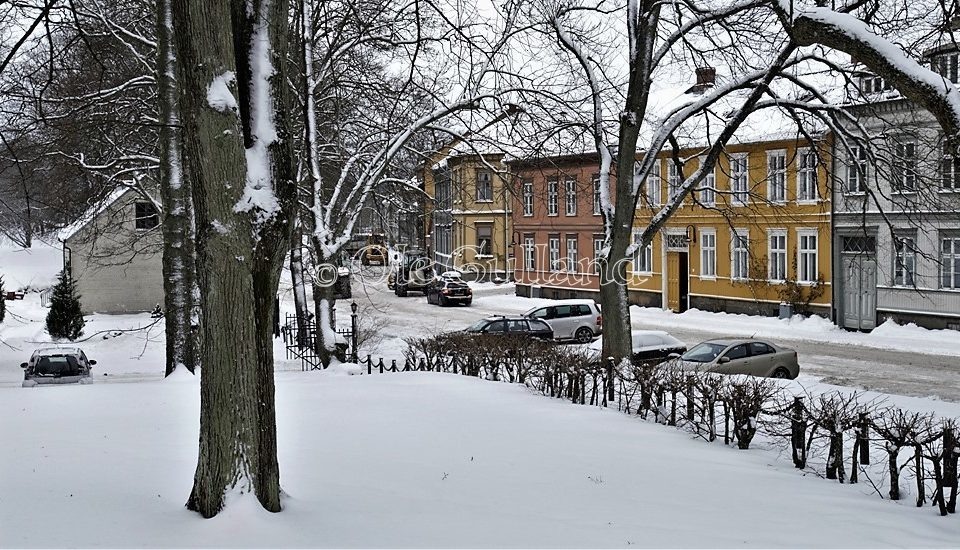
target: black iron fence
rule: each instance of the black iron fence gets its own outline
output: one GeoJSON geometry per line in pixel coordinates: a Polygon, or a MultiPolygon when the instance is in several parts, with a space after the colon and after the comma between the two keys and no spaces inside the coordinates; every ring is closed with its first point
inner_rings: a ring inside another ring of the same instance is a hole
{"type": "MultiPolygon", "coordinates": [[[[320,347],[321,343],[317,336],[318,327],[312,318],[299,322],[296,315],[287,314],[283,325],[280,330],[286,351],[286,359],[291,360],[301,360],[302,371],[315,370],[321,370],[327,366],[323,364],[320,347]]],[[[335,328],[335,350],[333,354],[341,361],[348,361],[356,362],[358,358],[358,316],[356,303],[351,303],[351,322],[349,328],[335,328]]]]}

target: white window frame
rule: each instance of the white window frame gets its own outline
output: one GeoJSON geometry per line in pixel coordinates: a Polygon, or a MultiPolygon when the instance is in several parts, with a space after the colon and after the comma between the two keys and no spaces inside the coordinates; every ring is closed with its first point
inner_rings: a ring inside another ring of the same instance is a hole
{"type": "Polygon", "coordinates": [[[908,194],[915,193],[917,189],[917,167],[918,163],[917,150],[917,143],[915,139],[908,137],[896,141],[894,148],[895,157],[892,162],[894,179],[892,187],[892,192],[900,194],[908,194]]]}
{"type": "MultiPolygon", "coordinates": [[[[716,202],[716,179],[715,174],[716,166],[708,173],[706,174],[699,189],[699,201],[702,206],[715,206],[716,202]]],[[[704,157],[699,158],[701,169],[706,161],[704,157]]]]}
{"type": "Polygon", "coordinates": [[[653,165],[651,172],[646,182],[646,195],[647,201],[650,206],[659,206],[661,203],[662,181],[662,174],[661,167],[662,159],[657,158],[653,165]]]}
{"type": "Polygon", "coordinates": [[[668,200],[672,201],[679,195],[682,178],[682,174],[679,169],[674,159],[667,158],[667,170],[668,174],[667,178],[668,192],[668,200]]]}
{"type": "Polygon", "coordinates": [[[593,274],[600,274],[600,260],[601,252],[603,249],[605,241],[604,237],[593,236],[593,241],[593,274]]]}
{"type": "Polygon", "coordinates": [[[536,267],[536,250],[535,237],[529,236],[524,236],[524,266],[526,271],[535,271],[536,267]]]}
{"type": "Polygon", "coordinates": [[[893,282],[894,286],[903,287],[915,287],[917,279],[917,248],[915,235],[911,234],[893,234],[893,255],[894,259],[893,274],[893,282]]]}
{"type": "Polygon", "coordinates": [[[748,204],[750,191],[749,178],[749,153],[736,153],[730,155],[730,178],[731,196],[732,204],[742,206],[748,204]]]}
{"type": "Polygon", "coordinates": [[[493,172],[489,170],[481,170],[476,171],[476,192],[475,196],[478,203],[484,203],[493,202],[493,172]],[[482,179],[481,176],[487,176],[489,179],[482,179]]]}
{"type": "Polygon", "coordinates": [[[767,198],[771,203],[778,204],[785,204],[787,199],[786,151],[784,149],[767,151],[767,198]]]}
{"type": "Polygon", "coordinates": [[[818,202],[819,195],[818,168],[818,158],[816,152],[813,148],[802,148],[797,151],[796,190],[798,203],[805,203],[809,204],[818,202]]]}
{"type": "Polygon", "coordinates": [[[555,179],[547,180],[547,216],[559,216],[559,180],[555,179]]]}
{"type": "Polygon", "coordinates": [[[716,280],[717,276],[717,252],[716,229],[700,229],[700,279],[716,280]]]}
{"type": "Polygon", "coordinates": [[[574,179],[566,179],[564,184],[565,200],[565,216],[577,216],[577,181],[574,179]]]}
{"type": "Polygon", "coordinates": [[[953,193],[960,192],[960,158],[949,153],[949,147],[945,144],[942,149],[942,156],[939,169],[941,181],[940,186],[940,193],[953,193]]]}
{"type": "MultiPolygon", "coordinates": [[[[639,274],[650,274],[653,272],[652,259],[652,243],[642,249],[638,247],[635,251],[632,258],[631,272],[639,274]]],[[[634,230],[632,237],[633,244],[639,244],[642,232],[639,230],[634,230]]]]}
{"type": "Polygon", "coordinates": [[[557,272],[561,270],[560,257],[560,236],[557,234],[552,234],[548,236],[548,269],[552,272],[557,272]]]}
{"type": "Polygon", "coordinates": [[[731,229],[730,253],[731,255],[730,279],[733,281],[744,281],[749,279],[750,273],[749,269],[750,253],[750,243],[749,230],[745,228],[731,229]],[[737,257],[742,249],[743,258],[737,257]],[[738,270],[738,266],[743,268],[743,274],[738,270]],[[745,246],[741,249],[738,245],[742,243],[745,246]]]}
{"type": "Polygon", "coordinates": [[[940,281],[940,288],[946,290],[960,290],[960,234],[952,233],[954,234],[941,234],[939,239],[940,281]],[[947,252],[944,245],[948,240],[951,244],[951,250],[947,252]],[[948,284],[943,284],[948,281],[948,284]]]}
{"type": "Polygon", "coordinates": [[[866,149],[862,146],[852,146],[850,149],[848,163],[846,167],[847,172],[847,176],[844,183],[844,190],[846,195],[860,195],[865,194],[870,175],[869,166],[866,149]]]}
{"type": "Polygon", "coordinates": [[[532,217],[534,214],[534,184],[532,180],[522,180],[523,214],[524,217],[532,217]]]}
{"type": "Polygon", "coordinates": [[[577,235],[569,234],[565,237],[566,245],[566,263],[567,261],[566,271],[570,273],[577,273],[577,269],[579,266],[579,259],[578,242],[579,238],[577,235]]]}
{"type": "Polygon", "coordinates": [[[768,280],[772,283],[781,283],[785,282],[788,274],[788,265],[787,261],[788,253],[788,234],[786,229],[769,229],[767,232],[768,273],[767,274],[768,280]]]}
{"type": "Polygon", "coordinates": [[[811,284],[816,282],[819,276],[819,232],[815,229],[797,229],[797,271],[796,278],[798,283],[805,284],[811,284]],[[810,247],[810,239],[813,239],[813,248],[810,247]]]}

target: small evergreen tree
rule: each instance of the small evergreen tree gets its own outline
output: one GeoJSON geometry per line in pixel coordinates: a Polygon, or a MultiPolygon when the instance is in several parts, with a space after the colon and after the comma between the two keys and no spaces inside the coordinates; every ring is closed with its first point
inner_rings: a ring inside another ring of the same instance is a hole
{"type": "Polygon", "coordinates": [[[5,314],[5,293],[3,281],[3,277],[0,277],[0,323],[4,322],[5,314]]]}
{"type": "Polygon", "coordinates": [[[65,271],[61,271],[58,282],[54,287],[51,302],[51,308],[46,319],[47,332],[55,339],[66,338],[72,341],[80,336],[85,323],[81,313],[80,297],[76,293],[75,282],[67,275],[65,271]]]}

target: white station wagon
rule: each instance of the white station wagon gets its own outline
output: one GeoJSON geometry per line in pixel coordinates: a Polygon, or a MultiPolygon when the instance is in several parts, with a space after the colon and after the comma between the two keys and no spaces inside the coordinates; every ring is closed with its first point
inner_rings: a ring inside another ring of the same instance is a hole
{"type": "Polygon", "coordinates": [[[583,343],[589,342],[602,333],[602,317],[599,305],[591,300],[558,300],[550,305],[535,308],[525,312],[524,317],[546,321],[553,330],[555,340],[573,340],[583,343]]]}

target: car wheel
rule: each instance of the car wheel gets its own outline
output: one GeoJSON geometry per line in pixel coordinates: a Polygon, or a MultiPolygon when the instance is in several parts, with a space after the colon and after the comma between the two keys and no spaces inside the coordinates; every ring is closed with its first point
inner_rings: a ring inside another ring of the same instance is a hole
{"type": "Polygon", "coordinates": [[[447,300],[444,296],[440,296],[439,298],[439,302],[438,302],[441,307],[445,307],[448,305],[448,301],[447,300]]]}
{"type": "Polygon", "coordinates": [[[464,302],[466,306],[471,306],[472,302],[472,298],[464,302]]]}
{"type": "Polygon", "coordinates": [[[778,367],[772,374],[772,378],[786,379],[790,379],[790,373],[786,368],[782,367],[778,367]]]}
{"type": "Polygon", "coordinates": [[[577,329],[574,335],[574,337],[577,342],[584,343],[590,342],[594,336],[592,330],[587,327],[582,327],[577,329]]]}

